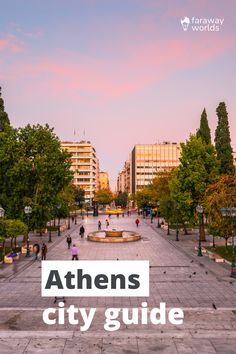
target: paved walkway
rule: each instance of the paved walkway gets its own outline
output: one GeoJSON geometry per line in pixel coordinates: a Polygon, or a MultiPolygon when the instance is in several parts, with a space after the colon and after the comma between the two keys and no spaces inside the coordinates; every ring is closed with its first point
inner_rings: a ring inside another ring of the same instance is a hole
{"type": "MultiPolygon", "coordinates": [[[[167,240],[162,231],[142,220],[139,230],[144,238],[140,241],[135,243],[113,244],[103,244],[89,242],[85,239],[80,239],[78,228],[71,230],[73,241],[78,245],[80,252],[80,259],[112,259],[119,260],[142,259],[150,261],[150,298],[68,298],[66,305],[73,304],[77,307],[97,307],[97,312],[91,327],[87,332],[82,332],[73,325],[56,325],[49,328],[42,322],[42,312],[45,308],[53,306],[53,298],[42,298],[40,294],[40,277],[41,265],[40,261],[30,262],[16,273],[0,279],[1,300],[0,305],[0,353],[13,353],[17,347],[17,353],[103,353],[210,353],[236,353],[236,281],[229,278],[229,270],[212,262],[206,257],[198,258],[193,247],[193,243],[185,239],[175,246],[174,241],[167,240]],[[184,311],[185,317],[183,326],[175,326],[168,324],[161,326],[156,326],[151,324],[126,326],[122,324],[118,332],[106,332],[103,327],[104,323],[104,310],[109,307],[140,307],[141,301],[147,301],[149,308],[159,307],[160,302],[166,302],[167,307],[181,307],[184,311]]],[[[70,259],[70,252],[67,247],[64,235],[53,244],[48,254],[48,259],[70,259]]],[[[130,230],[135,230],[134,216],[117,219],[114,215],[111,219],[110,228],[118,228],[130,230]]],[[[97,229],[98,218],[89,217],[84,219],[84,225],[87,233],[97,229]]],[[[104,226],[105,215],[100,218],[104,226]]]]}

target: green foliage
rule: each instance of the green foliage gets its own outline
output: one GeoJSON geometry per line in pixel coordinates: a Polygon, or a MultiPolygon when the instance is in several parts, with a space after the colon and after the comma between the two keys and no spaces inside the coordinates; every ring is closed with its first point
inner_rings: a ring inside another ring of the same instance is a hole
{"type": "Polygon", "coordinates": [[[105,190],[101,190],[96,193],[94,199],[97,203],[103,205],[107,205],[111,203],[114,199],[112,192],[108,189],[103,189],[105,190]]]}
{"type": "Polygon", "coordinates": [[[19,235],[25,235],[27,232],[27,225],[20,220],[14,219],[7,219],[6,221],[5,219],[6,230],[6,234],[8,238],[14,238],[18,236],[19,235]]]}
{"type": "Polygon", "coordinates": [[[235,170],[233,163],[233,159],[230,135],[228,117],[226,106],[224,102],[220,102],[220,103],[216,110],[218,118],[218,124],[215,133],[215,146],[217,154],[217,157],[220,163],[220,170],[219,170],[221,174],[233,174],[235,170]]]}
{"type": "Polygon", "coordinates": [[[222,207],[226,207],[228,208],[236,205],[236,177],[231,175],[219,177],[216,181],[207,188],[205,196],[204,203],[205,210],[208,216],[208,232],[214,236],[218,236],[223,237],[226,241],[232,234],[232,226],[230,220],[226,220],[222,217],[221,210],[222,207]]]}
{"type": "Polygon", "coordinates": [[[127,206],[128,200],[128,193],[126,192],[119,192],[115,200],[115,204],[116,206],[120,206],[124,208],[127,206]]]}
{"type": "Polygon", "coordinates": [[[211,134],[210,129],[208,124],[207,115],[205,108],[204,109],[201,115],[200,126],[200,127],[197,132],[197,137],[200,137],[205,144],[207,145],[211,144],[211,134]]]}
{"type": "Polygon", "coordinates": [[[74,198],[75,204],[76,202],[81,209],[85,201],[85,190],[79,187],[75,187],[74,192],[74,198]]]}
{"type": "Polygon", "coordinates": [[[146,207],[151,206],[154,204],[153,198],[153,194],[151,189],[147,187],[144,187],[143,189],[137,192],[136,193],[136,199],[135,197],[137,204],[138,208],[142,209],[146,207]]]}
{"type": "Polygon", "coordinates": [[[217,175],[218,171],[218,166],[213,146],[207,146],[202,142],[201,138],[191,135],[189,140],[185,144],[181,144],[182,150],[179,167],[174,172],[170,184],[171,199],[175,201],[178,205],[183,218],[186,221],[194,222],[196,211],[196,205],[202,204],[206,188],[213,182],[217,175]]]}
{"type": "Polygon", "coordinates": [[[0,89],[0,133],[3,132],[5,132],[10,125],[10,121],[8,117],[8,115],[5,111],[4,105],[4,101],[1,96],[1,86],[0,89]]]}
{"type": "Polygon", "coordinates": [[[55,204],[59,194],[65,187],[69,185],[72,178],[70,170],[70,155],[61,149],[59,140],[48,125],[44,126],[32,126],[28,125],[24,128],[16,129],[9,129],[8,134],[0,135],[0,159],[1,163],[0,174],[1,181],[0,188],[0,202],[6,211],[7,218],[19,218],[26,222],[26,216],[24,213],[24,207],[29,204],[32,208],[32,213],[30,216],[30,228],[40,228],[45,226],[50,217],[50,210],[55,204]]]}

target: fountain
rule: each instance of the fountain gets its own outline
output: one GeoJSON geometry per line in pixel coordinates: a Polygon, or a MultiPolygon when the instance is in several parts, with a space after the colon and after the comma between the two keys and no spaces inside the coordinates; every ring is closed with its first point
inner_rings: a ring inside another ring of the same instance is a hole
{"type": "Polygon", "coordinates": [[[136,232],[132,231],[122,230],[110,229],[112,230],[105,230],[92,232],[88,234],[87,238],[89,241],[98,242],[113,243],[130,242],[137,241],[141,239],[141,235],[136,232]]]}

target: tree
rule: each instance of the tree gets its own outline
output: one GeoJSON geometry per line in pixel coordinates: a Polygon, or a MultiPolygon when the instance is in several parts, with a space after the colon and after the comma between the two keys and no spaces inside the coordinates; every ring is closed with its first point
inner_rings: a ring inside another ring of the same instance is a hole
{"type": "Polygon", "coordinates": [[[7,218],[20,218],[22,221],[27,220],[23,210],[26,205],[30,205],[33,209],[30,218],[30,228],[44,228],[51,215],[49,210],[53,207],[59,194],[64,188],[70,184],[72,177],[72,173],[70,169],[71,162],[69,153],[61,149],[60,142],[48,125],[43,126],[39,125],[33,126],[28,125],[17,130],[12,130],[0,140],[0,158],[1,164],[0,175],[1,179],[0,190],[0,202],[6,211],[7,218]]]}
{"type": "Polygon", "coordinates": [[[115,202],[116,206],[120,206],[124,208],[127,206],[128,200],[128,193],[126,192],[119,192],[115,200],[115,202]]]}
{"type": "Polygon", "coordinates": [[[4,220],[0,220],[0,240],[2,243],[2,259],[4,258],[5,254],[5,242],[7,238],[6,227],[5,221],[4,220]]]}
{"type": "Polygon", "coordinates": [[[1,96],[1,86],[0,88],[0,132],[4,132],[7,128],[8,127],[10,126],[10,121],[8,117],[8,115],[5,111],[4,105],[4,101],[1,96]]]}
{"type": "MultiPolygon", "coordinates": [[[[184,218],[193,223],[196,219],[196,206],[203,203],[204,196],[206,188],[213,182],[217,175],[218,171],[218,166],[216,156],[213,148],[205,145],[199,137],[198,139],[195,135],[191,135],[189,140],[185,143],[181,144],[182,152],[179,167],[174,171],[173,176],[170,182],[171,198],[173,200],[177,203],[180,211],[184,218]]],[[[200,228],[200,234],[203,242],[205,239],[204,226],[200,228]]]]}
{"type": "Polygon", "coordinates": [[[208,218],[208,230],[211,235],[212,233],[213,239],[215,236],[224,237],[226,246],[227,248],[227,240],[231,237],[232,233],[232,226],[229,221],[223,218],[221,212],[221,208],[224,207],[228,208],[236,206],[236,177],[231,175],[225,175],[219,177],[216,181],[207,188],[205,196],[204,204],[205,208],[208,218]]]}
{"type": "Polygon", "coordinates": [[[137,204],[138,208],[142,209],[150,206],[154,206],[153,194],[150,188],[146,187],[143,188],[143,189],[137,192],[136,193],[136,199],[135,197],[137,204]]]}
{"type": "Polygon", "coordinates": [[[112,192],[108,189],[98,191],[95,195],[94,200],[95,201],[99,204],[104,205],[102,206],[110,204],[114,199],[112,192]]]}
{"type": "Polygon", "coordinates": [[[204,109],[201,115],[200,123],[200,127],[197,132],[197,137],[200,137],[205,144],[207,145],[211,144],[211,134],[210,129],[208,123],[207,114],[205,108],[204,109]]]}
{"type": "Polygon", "coordinates": [[[226,106],[224,102],[220,102],[216,110],[218,118],[218,124],[215,133],[215,146],[217,154],[217,158],[220,164],[219,172],[222,174],[233,174],[235,170],[233,163],[233,158],[230,135],[228,117],[226,106]]]}
{"type": "Polygon", "coordinates": [[[6,221],[5,219],[6,230],[6,234],[7,238],[11,238],[11,247],[12,249],[13,238],[15,241],[15,247],[16,245],[16,240],[17,236],[27,234],[27,225],[20,220],[14,219],[7,219],[6,221]]]}
{"type": "Polygon", "coordinates": [[[75,187],[74,192],[74,200],[75,202],[80,208],[81,209],[85,201],[85,190],[79,187],[75,187]]]}

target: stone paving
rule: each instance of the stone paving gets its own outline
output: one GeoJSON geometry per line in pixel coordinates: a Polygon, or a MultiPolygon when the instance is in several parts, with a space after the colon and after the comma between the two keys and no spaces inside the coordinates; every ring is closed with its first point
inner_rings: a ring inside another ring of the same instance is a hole
{"type": "MultiPolygon", "coordinates": [[[[80,259],[85,260],[101,259],[128,260],[150,260],[150,298],[121,298],[117,297],[109,298],[66,298],[66,306],[73,304],[77,307],[96,307],[97,311],[92,324],[87,332],[80,332],[79,327],[67,324],[47,326],[43,323],[42,312],[45,308],[54,306],[52,298],[42,298],[40,294],[40,283],[41,261],[22,261],[17,273],[13,273],[13,266],[9,265],[0,279],[1,298],[0,307],[0,353],[55,353],[165,353],[236,353],[236,281],[230,278],[228,268],[212,262],[206,257],[197,257],[192,242],[182,238],[181,242],[176,245],[172,239],[168,240],[163,232],[147,221],[142,220],[138,231],[144,236],[142,240],[134,243],[114,244],[93,243],[79,237],[78,227],[71,230],[72,239],[79,247],[80,259]],[[160,302],[165,302],[168,308],[175,307],[183,308],[185,316],[183,325],[177,326],[168,324],[156,326],[151,324],[125,326],[123,323],[117,332],[106,332],[103,327],[104,323],[104,310],[109,307],[140,307],[141,301],[147,301],[149,308],[159,307],[160,302]],[[213,303],[217,309],[213,309],[213,303]]],[[[54,241],[48,253],[47,259],[71,259],[65,238],[66,233],[54,241]]],[[[113,216],[110,221],[110,228],[118,228],[130,230],[137,230],[133,217],[117,218],[113,216]]],[[[98,218],[89,217],[84,219],[84,225],[87,233],[97,229],[98,218]]],[[[100,216],[101,220],[104,226],[105,216],[100,216]]]]}

